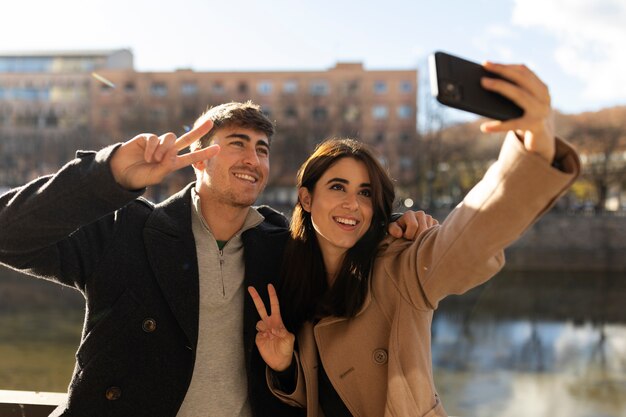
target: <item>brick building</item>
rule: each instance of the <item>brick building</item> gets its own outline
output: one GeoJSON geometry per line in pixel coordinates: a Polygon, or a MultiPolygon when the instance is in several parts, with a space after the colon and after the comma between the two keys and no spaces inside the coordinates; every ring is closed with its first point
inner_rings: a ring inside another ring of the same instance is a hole
{"type": "MultiPolygon", "coordinates": [[[[332,69],[311,71],[201,72],[185,69],[168,72],[137,72],[132,65],[132,56],[128,50],[105,51],[100,54],[49,55],[63,64],[39,64],[43,55],[22,56],[21,66],[13,64],[19,71],[6,71],[10,64],[6,55],[0,55],[0,111],[6,105],[12,106],[9,125],[0,129],[2,143],[8,131],[14,133],[26,126],[41,133],[50,128],[57,135],[64,135],[65,127],[87,131],[92,148],[129,138],[144,131],[159,133],[170,131],[180,134],[208,107],[230,101],[254,100],[277,124],[277,132],[272,147],[272,173],[265,200],[277,204],[293,200],[293,184],[296,169],[320,140],[330,136],[353,137],[373,145],[380,151],[392,175],[401,184],[413,180],[412,160],[415,147],[417,116],[417,70],[366,70],[361,63],[337,63],[332,69]],[[4,84],[36,89],[39,99],[24,99],[4,84]],[[25,113],[30,115],[22,122],[19,115],[25,113]],[[36,67],[39,71],[24,71],[36,67]]],[[[190,179],[188,173],[157,194],[157,200],[190,179]]]]}

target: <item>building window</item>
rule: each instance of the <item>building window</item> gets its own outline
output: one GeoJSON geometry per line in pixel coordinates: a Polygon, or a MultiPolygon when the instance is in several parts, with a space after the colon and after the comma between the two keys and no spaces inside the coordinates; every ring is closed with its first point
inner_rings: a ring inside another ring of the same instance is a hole
{"type": "Polygon", "coordinates": [[[400,159],[399,164],[402,171],[407,171],[411,169],[413,164],[413,162],[411,158],[406,156],[401,156],[400,159]]]}
{"type": "Polygon", "coordinates": [[[225,89],[222,83],[220,82],[217,82],[213,83],[211,90],[213,94],[217,95],[221,95],[225,93],[225,89]]]}
{"type": "Polygon", "coordinates": [[[312,116],[315,121],[323,121],[327,119],[328,113],[326,108],[324,107],[315,107],[312,112],[312,116]]]}
{"type": "Polygon", "coordinates": [[[358,93],[359,87],[359,82],[356,80],[352,80],[344,82],[343,86],[344,92],[347,95],[353,95],[358,93]]]}
{"type": "Polygon", "coordinates": [[[359,109],[356,105],[352,104],[350,105],[349,105],[345,108],[343,113],[343,117],[346,122],[354,122],[358,121],[360,117],[360,113],[359,109]]]}
{"type": "Polygon", "coordinates": [[[257,90],[259,94],[266,95],[268,95],[272,93],[272,82],[270,81],[261,81],[257,86],[257,90]]]}
{"type": "Polygon", "coordinates": [[[319,81],[314,81],[310,84],[309,91],[311,95],[316,96],[323,96],[328,95],[329,91],[329,86],[327,81],[323,80],[317,80],[319,81]]]}
{"type": "Polygon", "coordinates": [[[167,90],[167,86],[165,83],[159,82],[154,82],[156,83],[152,83],[150,91],[152,96],[160,97],[164,97],[167,96],[168,91],[167,90]]]}
{"type": "Polygon", "coordinates": [[[190,82],[184,82],[181,86],[181,94],[184,96],[192,96],[197,95],[198,91],[198,87],[196,83],[190,82]]]}
{"type": "Polygon", "coordinates": [[[411,135],[407,132],[402,132],[399,137],[400,141],[404,143],[409,142],[411,138],[411,135]]]}
{"type": "Polygon", "coordinates": [[[166,109],[160,108],[154,108],[149,110],[149,118],[150,122],[157,123],[162,123],[166,121],[167,113],[166,109]]]}
{"type": "Polygon", "coordinates": [[[239,94],[247,94],[249,90],[249,88],[247,82],[243,81],[242,81],[238,83],[237,90],[239,94]]]}
{"type": "Polygon", "coordinates": [[[293,80],[289,80],[284,82],[283,87],[283,92],[289,94],[293,94],[297,92],[298,90],[298,85],[297,81],[293,80]]]}
{"type": "Polygon", "coordinates": [[[293,106],[290,105],[286,107],[284,113],[284,117],[288,119],[294,119],[298,117],[297,109],[293,106]]]}
{"type": "Polygon", "coordinates": [[[380,144],[384,142],[385,136],[383,132],[378,132],[374,137],[374,143],[376,144],[380,144]]]}
{"type": "Polygon", "coordinates": [[[269,106],[265,105],[264,104],[261,108],[262,113],[268,118],[271,118],[272,116],[272,110],[269,106]]]}
{"type": "Polygon", "coordinates": [[[387,91],[387,83],[383,81],[376,81],[374,84],[374,92],[377,94],[385,94],[387,91]]]}
{"type": "Polygon", "coordinates": [[[404,80],[406,81],[401,81],[400,84],[399,88],[401,93],[411,93],[413,90],[412,82],[404,80]]]}
{"type": "Polygon", "coordinates": [[[135,86],[134,82],[129,82],[131,81],[124,83],[124,91],[127,93],[134,93],[135,91],[135,86]]]}
{"type": "Polygon", "coordinates": [[[372,115],[374,119],[386,119],[388,116],[388,110],[387,106],[381,105],[377,105],[372,108],[372,115]]]}
{"type": "Polygon", "coordinates": [[[8,98],[13,98],[17,100],[32,101],[40,101],[38,100],[47,101],[50,97],[50,93],[48,88],[39,89],[31,86],[24,87],[17,87],[11,88],[5,93],[8,98]]]}
{"type": "Polygon", "coordinates": [[[400,119],[408,119],[412,117],[413,113],[412,107],[408,105],[402,105],[397,108],[397,114],[400,119]]]}
{"type": "Polygon", "coordinates": [[[58,125],[59,120],[56,114],[52,111],[48,112],[48,113],[45,118],[45,126],[48,127],[57,127],[58,125]]]}

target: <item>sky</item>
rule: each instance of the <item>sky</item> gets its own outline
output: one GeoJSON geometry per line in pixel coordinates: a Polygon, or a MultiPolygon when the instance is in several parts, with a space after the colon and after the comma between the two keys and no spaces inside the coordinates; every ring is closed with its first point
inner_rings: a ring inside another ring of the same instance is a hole
{"type": "Polygon", "coordinates": [[[228,70],[326,70],[339,61],[362,62],[366,69],[419,69],[420,84],[427,88],[427,56],[440,49],[477,62],[488,60],[507,63],[525,63],[549,85],[554,108],[566,113],[580,113],[626,103],[626,0],[376,0],[226,0],[220,1],[202,0],[152,1],[142,0],[61,0],[49,1],[21,0],[4,2],[0,27],[0,51],[23,51],[130,48],[135,56],[135,69],[142,71],[172,71],[179,68],[190,68],[197,71],[228,70]]]}

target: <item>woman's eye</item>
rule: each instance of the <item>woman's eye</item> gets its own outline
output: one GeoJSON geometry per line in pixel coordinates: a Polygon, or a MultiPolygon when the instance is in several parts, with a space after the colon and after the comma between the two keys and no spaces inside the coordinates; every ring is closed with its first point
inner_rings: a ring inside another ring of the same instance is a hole
{"type": "Polygon", "coordinates": [[[371,190],[367,189],[360,191],[360,194],[366,197],[371,197],[371,190]]]}
{"type": "Polygon", "coordinates": [[[331,185],[330,189],[333,190],[343,190],[343,186],[340,184],[334,184],[332,185],[331,185]]]}

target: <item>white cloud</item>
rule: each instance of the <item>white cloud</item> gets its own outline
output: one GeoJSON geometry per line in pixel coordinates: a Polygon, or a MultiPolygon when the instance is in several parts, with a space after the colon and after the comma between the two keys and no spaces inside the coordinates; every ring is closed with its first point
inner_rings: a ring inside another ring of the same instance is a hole
{"type": "Polygon", "coordinates": [[[513,60],[515,56],[512,49],[509,45],[511,40],[517,38],[517,34],[512,31],[510,27],[499,24],[487,26],[482,33],[472,39],[472,43],[474,47],[492,60],[498,60],[502,62],[509,62],[513,60]]]}
{"type": "Polygon", "coordinates": [[[584,83],[583,97],[589,100],[626,101],[626,78],[624,74],[626,66],[626,53],[624,53],[626,42],[626,2],[621,0],[516,0],[511,21],[515,25],[528,28],[532,27],[539,28],[555,36],[558,42],[554,57],[565,73],[577,78],[584,83]]]}

